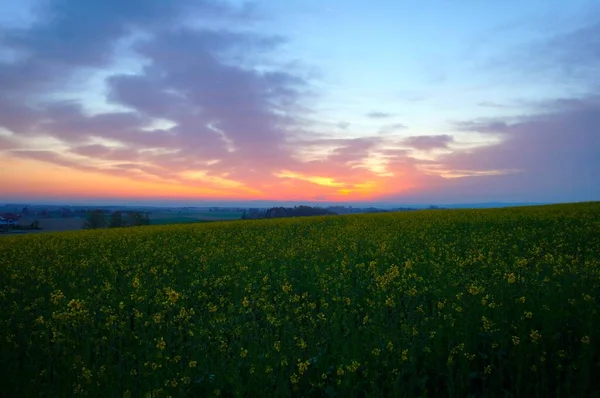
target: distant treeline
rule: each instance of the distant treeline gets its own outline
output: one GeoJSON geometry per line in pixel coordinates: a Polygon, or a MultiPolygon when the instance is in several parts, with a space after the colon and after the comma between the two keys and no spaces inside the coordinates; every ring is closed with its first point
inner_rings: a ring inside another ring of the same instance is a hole
{"type": "Polygon", "coordinates": [[[140,211],[116,211],[110,212],[110,211],[98,209],[88,212],[84,226],[85,229],[109,228],[134,226],[149,225],[150,221],[148,214],[140,211]]]}
{"type": "Polygon", "coordinates": [[[280,207],[275,207],[264,210],[244,211],[241,217],[242,220],[249,219],[274,218],[294,217],[313,216],[334,215],[338,214],[334,212],[320,207],[313,207],[301,205],[292,208],[280,207]]]}

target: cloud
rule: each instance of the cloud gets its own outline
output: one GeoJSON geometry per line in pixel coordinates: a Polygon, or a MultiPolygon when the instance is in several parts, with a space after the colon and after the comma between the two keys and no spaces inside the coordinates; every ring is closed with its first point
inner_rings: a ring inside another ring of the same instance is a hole
{"type": "Polygon", "coordinates": [[[400,123],[393,123],[395,124],[391,124],[385,125],[379,129],[379,133],[382,134],[386,134],[393,133],[399,130],[403,130],[408,128],[409,127],[404,124],[400,123]]]}
{"type": "Polygon", "coordinates": [[[464,121],[455,122],[453,127],[459,131],[466,132],[475,132],[485,134],[502,134],[506,133],[511,130],[510,123],[502,119],[482,118],[478,119],[464,121]]]}
{"type": "Polygon", "coordinates": [[[375,119],[383,119],[393,117],[394,115],[389,113],[383,112],[374,111],[366,114],[367,117],[375,119]]]}
{"type": "Polygon", "coordinates": [[[447,149],[449,144],[453,142],[454,140],[453,136],[449,135],[423,135],[421,136],[414,136],[408,137],[401,141],[401,144],[415,149],[420,150],[426,151],[436,149],[447,149]]]}
{"type": "Polygon", "coordinates": [[[481,101],[476,104],[481,107],[491,108],[508,109],[513,108],[516,106],[502,104],[492,101],[481,101]]]}
{"type": "Polygon", "coordinates": [[[600,78],[597,72],[600,67],[600,12],[595,17],[595,21],[555,36],[546,42],[540,45],[542,55],[539,59],[538,63],[540,67],[551,70],[560,75],[562,79],[569,77],[578,80],[583,80],[588,81],[592,78],[596,83],[600,83],[600,78]]]}
{"type": "MultiPolygon", "coordinates": [[[[285,38],[260,34],[252,24],[256,16],[253,8],[215,0],[183,0],[176,2],[133,0],[124,5],[114,0],[103,1],[47,0],[31,27],[0,30],[0,47],[18,55],[12,60],[0,60],[0,128],[11,133],[0,135],[0,155],[59,165],[74,170],[191,187],[209,187],[204,191],[236,196],[326,198],[333,200],[349,195],[374,199],[387,192],[397,199],[411,190],[430,197],[470,193],[477,195],[528,195],[550,196],[563,189],[565,197],[599,195],[590,182],[598,175],[598,98],[591,95],[529,104],[539,111],[510,118],[473,118],[454,124],[456,131],[496,135],[500,143],[463,151],[454,145],[454,135],[416,135],[406,138],[394,138],[390,135],[407,126],[393,122],[391,113],[363,110],[367,117],[381,121],[380,136],[334,137],[350,126],[346,121],[330,126],[333,132],[313,132],[307,117],[315,97],[310,76],[302,67],[283,59],[285,38]],[[433,159],[434,149],[445,149],[451,152],[433,159]],[[418,151],[430,151],[427,159],[416,159],[418,151]],[[461,178],[444,178],[451,173],[473,176],[461,178]],[[98,97],[109,104],[98,105],[98,97]]],[[[545,68],[552,69],[553,61],[565,72],[591,83],[598,58],[594,22],[545,42],[545,68]]],[[[406,102],[424,98],[421,92],[398,93],[406,102]]],[[[480,106],[503,106],[490,100],[479,102],[480,106]]]]}
{"type": "Polygon", "coordinates": [[[258,70],[252,66],[282,44],[281,38],[236,31],[225,23],[220,29],[192,28],[184,23],[188,16],[195,15],[195,24],[208,17],[243,26],[250,9],[245,7],[239,12],[222,2],[205,0],[168,3],[157,1],[135,1],[118,7],[112,2],[86,2],[53,0],[48,2],[38,23],[27,29],[3,31],[0,45],[30,54],[16,63],[0,63],[0,83],[4,87],[0,99],[0,125],[20,137],[27,138],[31,151],[12,151],[11,155],[54,163],[63,166],[111,173],[110,168],[85,166],[75,157],[40,150],[35,144],[37,137],[51,136],[70,148],[69,154],[88,157],[88,166],[98,160],[126,161],[128,171],[136,169],[154,176],[185,181],[185,174],[192,172],[210,176],[227,175],[233,180],[258,185],[275,170],[294,163],[286,141],[297,120],[300,92],[308,86],[304,78],[285,70],[258,70]],[[89,115],[84,109],[86,93],[70,94],[74,99],[67,101],[55,99],[69,85],[71,92],[93,70],[110,71],[117,54],[116,45],[139,31],[141,36],[133,42],[130,52],[145,61],[141,73],[114,73],[106,78],[107,100],[127,110],[89,115]],[[110,141],[121,147],[115,148],[98,144],[97,140],[110,141]],[[158,118],[167,122],[170,127],[152,127],[158,118]],[[168,152],[156,153],[157,148],[168,152]]]}
{"type": "Polygon", "coordinates": [[[0,38],[0,45],[24,55],[19,62],[0,64],[0,85],[5,93],[14,94],[32,93],[49,90],[57,90],[71,79],[74,71],[83,72],[85,68],[108,67],[114,60],[116,42],[138,31],[158,31],[169,27],[186,15],[194,14],[199,17],[219,14],[223,12],[224,6],[219,2],[208,0],[170,2],[137,0],[129,1],[125,4],[116,0],[82,2],[74,0],[49,0],[41,4],[38,21],[33,27],[4,30],[0,38]]]}
{"type": "Polygon", "coordinates": [[[0,135],[0,151],[7,150],[16,149],[18,146],[18,144],[14,142],[14,140],[9,137],[4,136],[0,135]]]}
{"type": "MultiPolygon", "coordinates": [[[[592,96],[585,98],[547,101],[537,114],[522,116],[518,122],[499,123],[494,119],[487,125],[481,119],[474,124],[473,130],[488,133],[500,133],[504,139],[499,143],[470,150],[458,151],[442,156],[439,160],[441,166],[449,170],[459,170],[477,172],[511,171],[509,175],[477,177],[470,182],[484,193],[495,193],[501,197],[517,197],[534,199],[553,198],[557,200],[598,199],[600,195],[600,187],[597,183],[600,176],[600,96],[592,96]],[[505,189],[504,194],[498,189],[505,189]]],[[[468,178],[456,183],[456,187],[466,186],[468,178]]]]}
{"type": "MultiPolygon", "coordinates": [[[[578,18],[575,23],[571,23],[567,20],[561,21],[562,25],[542,38],[527,42],[517,47],[511,48],[507,53],[497,54],[482,65],[483,70],[504,73],[508,72],[509,78],[508,84],[517,84],[537,82],[554,86],[562,85],[571,88],[576,87],[594,92],[600,85],[600,76],[597,72],[600,68],[600,15],[597,5],[594,9],[588,5],[588,11],[584,18],[578,18]]],[[[501,75],[495,74],[494,78],[497,82],[501,75]]]]}
{"type": "Polygon", "coordinates": [[[139,152],[131,148],[113,148],[98,144],[93,144],[91,145],[87,145],[71,148],[71,152],[75,154],[92,158],[120,161],[136,161],[140,156],[139,152]]]}

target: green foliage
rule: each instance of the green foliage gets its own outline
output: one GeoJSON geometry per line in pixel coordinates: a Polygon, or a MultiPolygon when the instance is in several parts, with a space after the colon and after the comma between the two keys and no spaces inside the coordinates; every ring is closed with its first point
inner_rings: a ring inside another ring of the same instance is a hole
{"type": "Polygon", "coordinates": [[[89,212],[85,221],[84,226],[85,229],[92,229],[105,228],[107,225],[107,221],[104,212],[100,210],[94,210],[89,212]]]}
{"type": "Polygon", "coordinates": [[[120,211],[116,211],[111,214],[110,219],[110,227],[122,227],[123,225],[123,221],[122,212],[120,211]]]}
{"type": "Polygon", "coordinates": [[[357,396],[599,396],[600,340],[600,203],[489,210],[449,210],[199,224],[41,234],[1,238],[0,275],[0,373],[6,375],[1,392],[7,396],[333,396],[346,397],[357,396]]]}

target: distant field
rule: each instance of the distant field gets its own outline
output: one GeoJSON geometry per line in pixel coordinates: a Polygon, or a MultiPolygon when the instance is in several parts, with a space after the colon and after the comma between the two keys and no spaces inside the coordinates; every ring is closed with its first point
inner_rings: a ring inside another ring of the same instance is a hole
{"type": "Polygon", "coordinates": [[[179,213],[176,211],[168,211],[166,212],[153,212],[150,216],[151,224],[156,225],[197,222],[206,221],[229,220],[240,219],[243,212],[211,212],[207,211],[199,212],[183,212],[179,213]]]}
{"type": "Polygon", "coordinates": [[[0,239],[0,373],[4,376],[1,396],[220,397],[299,396],[320,397],[600,397],[600,203],[575,204],[486,210],[446,210],[141,227],[15,236],[0,239]]]}
{"type": "MultiPolygon", "coordinates": [[[[183,212],[179,215],[177,211],[154,212],[150,216],[151,225],[161,225],[191,223],[198,223],[211,221],[230,220],[236,220],[241,218],[242,212],[211,212],[207,211],[197,212],[183,212]]],[[[74,217],[64,218],[30,218],[21,218],[20,224],[24,226],[30,225],[35,220],[39,220],[40,230],[16,230],[1,236],[12,235],[20,235],[34,233],[79,230],[83,229],[85,218],[74,217]]]]}
{"type": "Polygon", "coordinates": [[[22,218],[18,223],[23,226],[28,226],[35,220],[39,221],[40,230],[16,230],[9,233],[9,235],[16,234],[25,234],[45,232],[56,232],[76,230],[82,230],[85,220],[82,218],[74,218],[22,218]]]}

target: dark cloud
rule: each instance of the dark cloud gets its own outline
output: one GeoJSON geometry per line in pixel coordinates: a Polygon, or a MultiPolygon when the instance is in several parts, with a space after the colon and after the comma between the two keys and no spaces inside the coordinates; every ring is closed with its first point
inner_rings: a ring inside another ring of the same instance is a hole
{"type": "Polygon", "coordinates": [[[24,29],[13,29],[0,31],[0,45],[26,55],[17,63],[0,64],[0,85],[5,93],[20,95],[26,92],[30,94],[44,90],[59,89],[71,80],[73,71],[82,72],[84,68],[109,66],[114,59],[115,46],[117,41],[139,31],[160,31],[171,26],[184,15],[196,14],[200,17],[207,15],[215,15],[227,8],[219,2],[208,0],[168,2],[157,0],[133,0],[124,3],[116,0],[98,1],[50,0],[42,3],[38,15],[38,21],[34,26],[24,29]]]}
{"type": "Polygon", "coordinates": [[[140,164],[136,170],[171,179],[175,173],[201,170],[213,175],[227,174],[238,181],[259,180],[273,171],[294,163],[286,141],[288,133],[297,122],[295,114],[301,109],[300,92],[308,86],[302,77],[285,70],[258,71],[251,66],[283,43],[281,38],[236,31],[233,27],[243,27],[253,8],[237,10],[223,2],[209,0],[172,2],[136,0],[123,5],[115,2],[50,0],[42,10],[38,23],[28,29],[3,31],[0,45],[29,54],[17,63],[0,63],[0,125],[19,136],[27,136],[33,151],[11,152],[15,155],[77,168],[75,161],[52,152],[35,151],[35,137],[49,135],[71,147],[71,153],[98,159],[140,164]],[[146,65],[141,73],[112,75],[106,80],[108,100],[129,110],[89,115],[83,110],[85,93],[71,101],[52,101],[53,96],[68,86],[75,89],[90,70],[109,68],[117,55],[116,44],[138,32],[145,34],[133,44],[133,51],[145,60],[146,65]],[[213,27],[215,19],[230,20],[218,29],[188,28],[183,22],[194,14],[196,23],[209,19],[213,27]],[[127,147],[117,148],[94,144],[94,139],[109,139],[127,147]],[[151,127],[157,118],[166,119],[172,126],[165,129],[151,127]],[[153,148],[170,149],[169,155],[144,151],[153,148]]]}
{"type": "Polygon", "coordinates": [[[453,136],[449,135],[423,135],[421,136],[416,136],[408,137],[402,140],[401,144],[415,149],[422,150],[426,151],[436,149],[447,149],[449,144],[453,142],[454,140],[453,136]]]}

